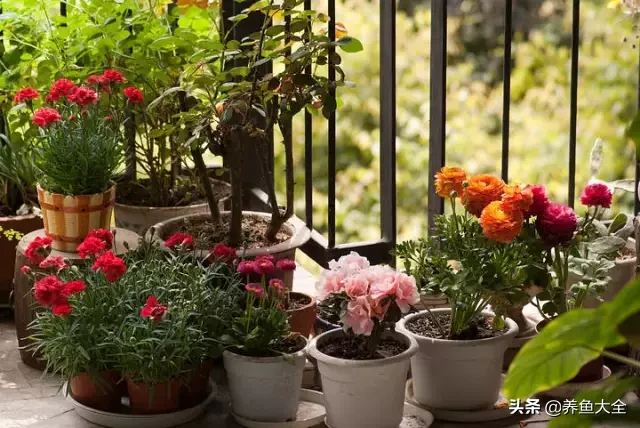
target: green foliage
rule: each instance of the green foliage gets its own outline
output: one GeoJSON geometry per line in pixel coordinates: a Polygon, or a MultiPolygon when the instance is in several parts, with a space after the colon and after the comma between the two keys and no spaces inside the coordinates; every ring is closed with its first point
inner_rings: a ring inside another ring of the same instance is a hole
{"type": "Polygon", "coordinates": [[[0,133],[0,183],[2,183],[2,190],[0,190],[0,203],[4,204],[10,207],[13,212],[17,212],[22,204],[36,205],[37,199],[36,195],[37,170],[34,162],[32,149],[29,145],[14,143],[7,137],[0,133]]]}

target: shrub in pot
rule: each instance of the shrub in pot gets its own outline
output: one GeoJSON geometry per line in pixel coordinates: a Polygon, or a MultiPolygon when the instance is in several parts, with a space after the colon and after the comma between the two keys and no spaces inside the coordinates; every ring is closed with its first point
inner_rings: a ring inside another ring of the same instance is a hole
{"type": "Polygon", "coordinates": [[[308,353],[317,363],[322,382],[328,425],[335,428],[360,427],[382,428],[398,426],[403,418],[405,384],[409,367],[409,359],[419,350],[416,341],[407,334],[394,331],[395,323],[420,299],[414,278],[386,266],[371,266],[366,258],[353,252],[331,263],[330,268],[323,273],[317,285],[319,298],[330,301],[341,308],[340,324],[343,328],[328,331],[314,338],[309,347],[308,353]]]}

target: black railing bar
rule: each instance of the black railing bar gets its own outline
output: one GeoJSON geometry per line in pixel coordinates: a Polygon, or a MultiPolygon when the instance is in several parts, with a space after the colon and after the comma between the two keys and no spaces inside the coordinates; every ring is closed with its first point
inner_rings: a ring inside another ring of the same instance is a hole
{"type": "MultiPolygon", "coordinates": [[[[329,247],[335,247],[336,223],[336,214],[335,210],[336,200],[336,194],[335,190],[336,180],[336,123],[335,112],[331,112],[328,121],[328,239],[329,247]]],[[[335,0],[329,0],[328,5],[328,13],[329,17],[328,34],[331,41],[335,41],[335,0]]],[[[332,57],[335,52],[335,47],[329,47],[329,58],[328,77],[329,81],[335,81],[336,72],[333,66],[333,61],[332,57]]],[[[332,86],[329,90],[329,95],[335,98],[335,87],[332,86]]]]}
{"type": "MultiPolygon", "coordinates": [[[[65,1],[61,1],[59,5],[60,15],[63,17],[67,17],[67,2],[65,1]]],[[[66,23],[62,23],[63,26],[66,26],[66,23]]]]}
{"type": "MultiPolygon", "coordinates": [[[[396,120],[396,4],[392,1],[380,1],[380,8],[380,137],[380,193],[381,215],[381,238],[395,246],[396,238],[396,120]]],[[[395,265],[395,258],[388,254],[388,263],[395,265]]]]}
{"type": "MultiPolygon", "coordinates": [[[[311,113],[305,109],[305,113],[304,117],[305,123],[305,143],[304,147],[305,159],[305,209],[306,223],[309,228],[313,230],[313,160],[312,156],[313,144],[313,117],[311,113]]],[[[311,0],[304,0],[304,10],[311,10],[311,0]]],[[[310,64],[305,70],[306,75],[311,75],[313,71],[310,64]]],[[[307,36],[308,38],[311,31],[311,25],[309,25],[307,29],[307,36]]]]}
{"type": "Polygon", "coordinates": [[[390,253],[393,247],[390,242],[383,240],[346,244],[342,244],[332,248],[327,248],[328,242],[324,236],[315,230],[311,230],[311,239],[301,247],[302,251],[322,267],[328,267],[328,262],[354,251],[363,256],[367,257],[372,264],[388,263],[388,257],[385,256],[390,253]]]}
{"type": "Polygon", "coordinates": [[[574,207],[575,191],[576,159],[577,129],[577,106],[579,53],[580,23],[580,0],[573,0],[572,23],[571,63],[570,111],[569,158],[568,196],[568,206],[574,207]]]}
{"type": "Polygon", "coordinates": [[[513,34],[512,21],[512,5],[513,0],[505,0],[505,12],[504,51],[503,89],[503,115],[502,138],[502,157],[501,174],[504,181],[508,181],[509,171],[509,150],[510,128],[510,106],[511,84],[512,58],[512,38],[513,34]]]}
{"type": "Polygon", "coordinates": [[[435,217],[444,212],[444,201],[436,194],[434,174],[445,164],[445,138],[446,116],[446,74],[447,52],[447,0],[433,0],[431,4],[431,27],[430,100],[429,162],[428,209],[428,222],[429,230],[433,230],[435,217]]]}

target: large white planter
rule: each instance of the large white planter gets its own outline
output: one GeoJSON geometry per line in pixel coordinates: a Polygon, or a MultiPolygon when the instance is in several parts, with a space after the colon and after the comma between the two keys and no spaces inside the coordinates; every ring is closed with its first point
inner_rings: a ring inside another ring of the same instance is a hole
{"type": "MultiPolygon", "coordinates": [[[[474,340],[452,340],[436,339],[417,335],[406,329],[405,324],[414,319],[428,316],[427,310],[407,316],[398,323],[397,329],[414,338],[419,343],[419,351],[411,359],[411,367],[415,400],[421,404],[433,408],[451,410],[477,410],[491,407],[498,400],[501,384],[501,373],[504,353],[518,332],[518,326],[513,320],[506,318],[508,330],[504,335],[486,339],[474,340]]],[[[449,308],[431,309],[433,313],[450,313],[449,308]]],[[[493,315],[488,312],[484,312],[485,315],[493,315]]]]}
{"type": "Polygon", "coordinates": [[[248,357],[228,351],[223,352],[224,367],[226,371],[233,413],[245,419],[258,422],[283,422],[295,419],[297,412],[304,368],[306,360],[304,348],[294,354],[275,357],[248,357]]]}
{"type": "Polygon", "coordinates": [[[401,354],[386,359],[361,361],[347,360],[331,357],[318,350],[318,346],[331,339],[345,334],[341,329],[326,332],[318,336],[309,344],[308,351],[310,357],[316,360],[321,377],[328,424],[333,428],[398,428],[403,416],[405,387],[411,356],[418,351],[418,343],[409,336],[400,332],[388,333],[386,337],[391,337],[410,346],[401,354]]]}

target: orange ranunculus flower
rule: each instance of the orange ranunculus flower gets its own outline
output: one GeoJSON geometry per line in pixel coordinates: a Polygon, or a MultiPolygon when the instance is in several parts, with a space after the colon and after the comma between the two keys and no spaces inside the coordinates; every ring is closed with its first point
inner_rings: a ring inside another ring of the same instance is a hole
{"type": "Polygon", "coordinates": [[[491,202],[500,200],[504,192],[505,182],[496,176],[485,174],[470,177],[467,181],[467,186],[464,193],[463,202],[466,207],[467,211],[479,218],[483,209],[491,202]]]}
{"type": "Polygon", "coordinates": [[[435,176],[435,187],[438,195],[443,198],[449,198],[452,191],[456,191],[458,196],[463,196],[463,183],[466,179],[466,173],[461,167],[442,167],[440,171],[435,176]]]}
{"type": "MultiPolygon", "coordinates": [[[[177,5],[180,6],[186,6],[188,7],[195,6],[201,9],[207,9],[209,2],[209,0],[177,0],[177,5]]],[[[185,13],[187,8],[184,9],[186,10],[181,11],[181,13],[185,13]]]]}
{"type": "Polygon", "coordinates": [[[507,185],[502,196],[502,209],[507,212],[519,212],[523,213],[528,211],[533,202],[533,192],[529,189],[524,189],[517,185],[507,185]]]}
{"type": "Polygon", "coordinates": [[[491,240],[503,243],[510,243],[518,236],[522,228],[523,222],[523,214],[519,211],[509,212],[502,210],[502,203],[499,201],[493,201],[486,206],[483,210],[479,221],[483,231],[483,235],[487,238],[491,240]]]}

